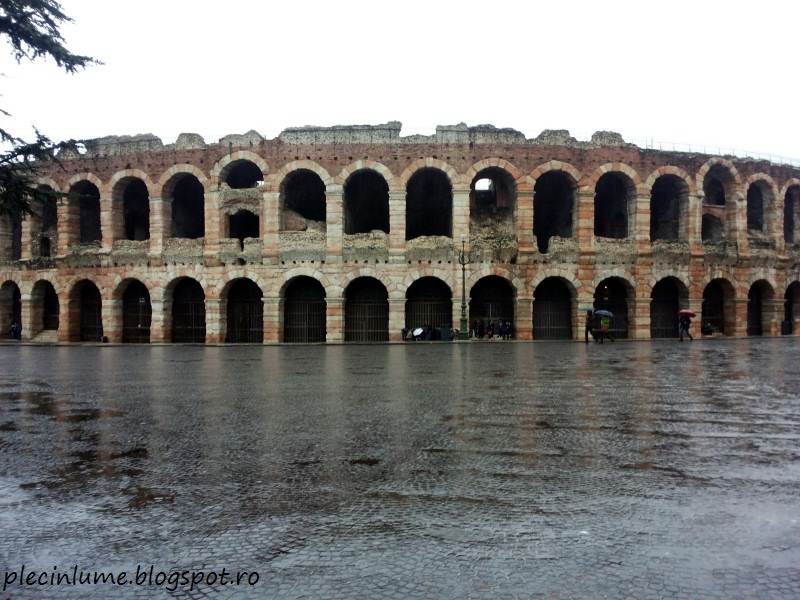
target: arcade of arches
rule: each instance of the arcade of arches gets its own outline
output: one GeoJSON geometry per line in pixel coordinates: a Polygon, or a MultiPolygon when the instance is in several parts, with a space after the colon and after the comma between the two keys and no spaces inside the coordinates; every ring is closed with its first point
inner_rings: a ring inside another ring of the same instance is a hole
{"type": "Polygon", "coordinates": [[[757,161],[640,149],[628,143],[523,140],[511,130],[439,128],[436,136],[405,141],[394,124],[340,130],[304,128],[272,140],[234,136],[227,143],[165,147],[151,140],[141,148],[106,139],[84,155],[65,156],[59,168],[42,168],[39,188],[53,193],[53,201],[38,205],[26,219],[0,218],[0,338],[9,338],[11,323],[22,324],[22,339],[45,342],[196,343],[302,343],[399,341],[403,329],[430,328],[432,339],[447,339],[446,332],[459,326],[463,300],[469,323],[511,322],[514,340],[582,340],[586,306],[612,311],[611,333],[618,339],[677,338],[678,310],[696,311],[696,327],[721,336],[782,335],[800,331],[800,168],[757,161]]]}

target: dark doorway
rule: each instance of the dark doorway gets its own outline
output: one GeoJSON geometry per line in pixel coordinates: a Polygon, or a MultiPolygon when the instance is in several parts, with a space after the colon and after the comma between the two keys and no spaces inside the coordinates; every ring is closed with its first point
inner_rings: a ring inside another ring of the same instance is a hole
{"type": "Polygon", "coordinates": [[[765,293],[764,284],[760,282],[756,282],[751,287],[748,294],[747,315],[747,330],[746,332],[748,336],[763,336],[763,316],[764,302],[767,298],[765,293]]]}
{"type": "Polygon", "coordinates": [[[629,204],[633,202],[635,193],[633,185],[629,178],[619,173],[605,173],[598,181],[595,189],[594,212],[594,236],[618,239],[628,238],[628,226],[629,204]]]}
{"type": "Polygon", "coordinates": [[[364,169],[358,171],[349,177],[343,188],[344,218],[344,234],[350,234],[369,233],[376,230],[389,233],[390,229],[389,210],[389,187],[384,177],[376,171],[369,169],[364,169]]]}
{"type": "Polygon", "coordinates": [[[229,216],[229,231],[230,238],[238,239],[241,251],[244,249],[244,240],[247,238],[260,238],[259,216],[250,211],[243,209],[229,216]]]}
{"type": "Polygon", "coordinates": [[[449,287],[442,281],[433,277],[423,277],[414,282],[408,289],[406,293],[405,320],[405,326],[410,329],[425,328],[430,330],[432,339],[437,328],[452,326],[452,293],[449,287]]]}
{"type": "Polygon", "coordinates": [[[452,237],[452,207],[453,201],[452,186],[446,174],[440,170],[432,167],[427,167],[419,170],[409,179],[406,190],[406,240],[411,240],[423,236],[443,236],[452,237]]]}
{"type": "Polygon", "coordinates": [[[308,169],[300,169],[289,174],[281,186],[284,208],[295,212],[305,219],[325,223],[326,219],[326,186],[318,174],[308,169]]]}
{"type": "Polygon", "coordinates": [[[176,285],[173,293],[172,312],[172,343],[205,343],[206,335],[205,295],[201,285],[195,280],[190,278],[184,278],[176,285]]]}
{"type": "Polygon", "coordinates": [[[123,193],[123,210],[125,239],[141,241],[149,239],[150,235],[149,224],[149,193],[146,186],[142,180],[137,178],[132,178],[125,187],[123,193]]]}
{"type": "Polygon", "coordinates": [[[661,279],[653,288],[651,293],[650,314],[650,338],[677,338],[679,334],[678,329],[678,313],[680,306],[679,288],[671,279],[661,279]]]}
{"type": "Polygon", "coordinates": [[[533,338],[539,340],[567,340],[572,339],[572,305],[570,291],[564,281],[555,277],[548,277],[537,286],[534,293],[533,312],[533,338]]]}
{"type": "Polygon", "coordinates": [[[53,286],[50,282],[43,282],[42,286],[44,289],[42,309],[43,309],[42,318],[42,328],[45,330],[58,330],[59,326],[59,313],[60,313],[58,297],[53,286]]]}
{"type": "Polygon", "coordinates": [[[628,336],[628,317],[627,294],[626,288],[622,280],[614,277],[601,281],[596,290],[594,298],[594,306],[596,310],[608,310],[614,315],[611,317],[610,332],[615,339],[626,339],[628,336]]]}
{"type": "Polygon", "coordinates": [[[703,297],[701,318],[703,327],[709,327],[713,333],[725,333],[725,296],[723,288],[719,280],[712,280],[706,287],[703,292],[703,297]]]}
{"type": "Polygon", "coordinates": [[[103,338],[102,313],[102,304],[100,292],[93,282],[85,281],[81,285],[79,293],[80,317],[80,322],[79,341],[92,342],[100,342],[103,338]]]}
{"type": "Polygon", "coordinates": [[[286,290],[284,306],[284,343],[321,343],[326,341],[326,296],[324,288],[316,279],[309,277],[299,277],[290,283],[286,290]]]}
{"type": "Polygon", "coordinates": [[[231,343],[263,343],[263,314],[264,310],[263,293],[259,286],[249,279],[241,279],[232,285],[228,294],[227,307],[227,333],[226,342],[231,343]]]}
{"type": "Polygon", "coordinates": [[[100,194],[98,188],[92,183],[88,181],[81,181],[71,187],[70,192],[76,196],[76,201],[78,205],[79,225],[79,241],[82,243],[88,243],[102,240],[101,229],[100,206],[100,194]]]}
{"type": "Polygon", "coordinates": [[[149,343],[152,311],[149,292],[142,282],[136,280],[130,282],[123,294],[123,334],[122,339],[123,343],[149,343]]]}
{"type": "Polygon", "coordinates": [[[3,329],[0,333],[0,338],[6,339],[11,337],[11,325],[14,324],[22,325],[21,312],[21,293],[19,288],[15,282],[7,281],[0,286],[0,309],[1,313],[0,325],[3,329]]]}
{"type": "Polygon", "coordinates": [[[259,182],[263,180],[263,175],[259,167],[254,163],[248,160],[239,160],[229,164],[227,173],[224,178],[225,183],[232,189],[246,189],[258,187],[259,182]]]}
{"type": "Polygon", "coordinates": [[[537,245],[540,253],[548,253],[550,237],[556,236],[564,238],[572,238],[573,230],[573,214],[575,202],[576,184],[568,174],[560,171],[550,171],[543,174],[538,178],[534,188],[534,228],[533,232],[537,239],[537,245]]]}
{"type": "Polygon", "coordinates": [[[682,179],[675,175],[665,175],[658,178],[652,186],[650,207],[651,211],[650,230],[650,241],[663,240],[675,240],[681,238],[682,203],[688,203],[688,187],[682,179]]]}
{"type": "Polygon", "coordinates": [[[184,174],[175,184],[172,191],[172,220],[171,237],[178,238],[196,239],[204,237],[205,229],[204,198],[204,189],[202,184],[194,175],[184,174]]]}
{"type": "Polygon", "coordinates": [[[361,277],[350,283],[345,292],[345,326],[344,337],[345,341],[362,342],[378,342],[389,341],[389,310],[388,293],[384,285],[376,279],[369,277],[361,277]]]}

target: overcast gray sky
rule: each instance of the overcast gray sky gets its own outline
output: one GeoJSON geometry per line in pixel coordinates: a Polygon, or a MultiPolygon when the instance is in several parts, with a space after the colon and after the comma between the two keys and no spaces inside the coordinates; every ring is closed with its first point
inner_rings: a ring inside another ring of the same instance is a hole
{"type": "Polygon", "coordinates": [[[483,124],[514,128],[533,138],[545,129],[567,129],[580,140],[599,130],[618,131],[628,141],[652,140],[737,148],[800,158],[798,104],[798,41],[800,3],[789,1],[580,1],[362,0],[294,1],[247,0],[60,0],[64,10],[76,23],[62,29],[72,52],[94,56],[106,63],[68,76],[50,62],[14,64],[9,52],[0,52],[2,107],[14,116],[2,120],[4,127],[19,136],[30,136],[32,124],[54,140],[152,133],[171,143],[181,132],[201,133],[207,142],[253,129],[270,139],[287,127],[307,125],[378,124],[393,120],[404,123],[401,135],[434,133],[436,125],[483,124]]]}

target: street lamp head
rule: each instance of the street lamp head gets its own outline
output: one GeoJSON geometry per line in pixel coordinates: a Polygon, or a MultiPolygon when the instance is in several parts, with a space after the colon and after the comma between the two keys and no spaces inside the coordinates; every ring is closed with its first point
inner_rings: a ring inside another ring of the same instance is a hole
{"type": "Polygon", "coordinates": [[[466,236],[463,232],[461,235],[461,240],[463,245],[464,244],[466,240],[466,236]]]}

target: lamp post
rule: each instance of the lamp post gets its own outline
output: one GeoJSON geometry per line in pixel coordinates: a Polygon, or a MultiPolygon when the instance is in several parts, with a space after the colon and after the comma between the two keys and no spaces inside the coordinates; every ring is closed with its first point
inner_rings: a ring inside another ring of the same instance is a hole
{"type": "Polygon", "coordinates": [[[462,267],[462,290],[461,313],[459,333],[458,340],[468,340],[470,336],[467,323],[466,310],[466,286],[465,282],[466,274],[466,265],[469,261],[469,260],[465,252],[465,244],[466,238],[465,234],[462,234],[461,239],[462,246],[458,255],[458,262],[462,267]]]}

